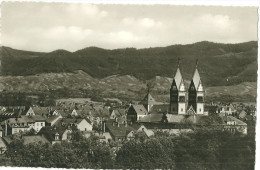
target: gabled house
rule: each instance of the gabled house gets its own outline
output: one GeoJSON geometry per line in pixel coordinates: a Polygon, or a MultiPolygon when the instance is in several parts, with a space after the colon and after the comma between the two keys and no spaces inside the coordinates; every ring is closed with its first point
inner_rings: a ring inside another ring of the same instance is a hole
{"type": "Polygon", "coordinates": [[[125,115],[125,109],[113,109],[110,113],[110,119],[120,118],[121,117],[125,115]]]}
{"type": "Polygon", "coordinates": [[[71,113],[71,116],[78,116],[78,114],[76,110],[77,109],[73,109],[71,113]]]}
{"type": "Polygon", "coordinates": [[[6,120],[1,122],[1,125],[5,127],[7,127],[7,134],[5,135],[17,134],[15,133],[30,131],[28,130],[33,129],[37,132],[39,132],[41,128],[45,126],[45,119],[43,116],[37,115],[30,116],[22,115],[21,117],[15,118],[10,118],[6,120]]]}
{"type": "Polygon", "coordinates": [[[1,121],[11,118],[19,117],[21,115],[25,108],[20,106],[14,107],[16,106],[12,106],[4,107],[2,106],[0,110],[0,121],[1,121]]]}
{"type": "Polygon", "coordinates": [[[153,114],[158,113],[169,113],[170,112],[169,109],[170,109],[170,105],[168,104],[163,104],[159,105],[155,105],[151,108],[149,113],[153,114]]]}
{"type": "Polygon", "coordinates": [[[34,111],[32,107],[30,107],[25,113],[26,116],[31,116],[35,115],[34,111]]]}
{"type": "Polygon", "coordinates": [[[40,130],[39,135],[44,135],[48,141],[52,144],[59,143],[62,141],[66,140],[70,140],[71,138],[72,128],[69,128],[65,126],[55,126],[55,125],[53,126],[45,127],[40,130]]]}
{"type": "Polygon", "coordinates": [[[105,127],[106,130],[105,131],[109,132],[111,136],[114,141],[118,141],[121,142],[127,140],[132,139],[133,135],[132,136],[133,132],[133,128],[132,128],[129,126],[121,125],[120,127],[120,124],[116,125],[112,124],[107,124],[105,127]]]}
{"type": "Polygon", "coordinates": [[[75,126],[78,130],[83,131],[92,131],[93,126],[91,122],[89,120],[83,119],[79,118],[81,119],[71,118],[62,118],[58,120],[54,125],[58,127],[60,126],[69,127],[75,126]]]}
{"type": "Polygon", "coordinates": [[[247,134],[247,124],[244,122],[232,116],[225,116],[223,117],[224,121],[224,130],[227,130],[231,132],[232,133],[239,132],[243,134],[247,134]]]}
{"type": "Polygon", "coordinates": [[[148,113],[144,106],[142,105],[131,105],[127,112],[127,120],[132,121],[134,122],[139,120],[141,118],[147,115],[148,115],[148,113]]]}
{"type": "Polygon", "coordinates": [[[236,110],[232,104],[228,104],[230,105],[223,105],[219,106],[217,113],[219,113],[220,116],[229,115],[231,115],[235,113],[236,111],[236,110]]]}
{"type": "Polygon", "coordinates": [[[131,123],[132,122],[128,123],[121,124],[117,123],[117,124],[104,123],[104,133],[107,132],[109,132],[111,136],[114,141],[121,141],[130,140],[135,138],[135,134],[138,132],[143,132],[149,137],[153,135],[154,135],[153,131],[148,129],[143,125],[138,123],[131,123]]]}
{"type": "Polygon", "coordinates": [[[53,126],[58,120],[62,118],[62,117],[59,113],[58,115],[54,115],[47,117],[46,122],[46,126],[53,126]]]}

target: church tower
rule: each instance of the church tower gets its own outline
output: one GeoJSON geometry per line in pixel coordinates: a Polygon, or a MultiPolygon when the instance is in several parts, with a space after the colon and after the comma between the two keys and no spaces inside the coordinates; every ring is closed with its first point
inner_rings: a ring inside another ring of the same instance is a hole
{"type": "Polygon", "coordinates": [[[186,114],[186,92],[184,82],[180,71],[179,64],[179,57],[178,59],[178,63],[176,73],[171,86],[170,91],[170,113],[173,114],[186,114]]]}
{"type": "Polygon", "coordinates": [[[156,102],[155,100],[151,95],[149,89],[148,90],[147,94],[141,102],[140,104],[143,104],[147,111],[147,112],[151,112],[150,111],[154,104],[155,106],[156,102]]]}
{"type": "Polygon", "coordinates": [[[190,85],[188,91],[188,109],[190,109],[192,107],[196,113],[196,114],[201,115],[199,114],[204,114],[204,101],[205,93],[204,88],[202,84],[198,70],[198,59],[196,62],[196,66],[190,85]]]}

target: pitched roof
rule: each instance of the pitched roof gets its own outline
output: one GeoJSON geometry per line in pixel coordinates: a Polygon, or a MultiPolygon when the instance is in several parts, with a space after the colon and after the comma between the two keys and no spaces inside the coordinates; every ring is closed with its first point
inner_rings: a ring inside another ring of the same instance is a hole
{"type": "Polygon", "coordinates": [[[180,90],[181,83],[184,83],[181,73],[179,67],[178,67],[176,71],[175,76],[173,80],[173,83],[175,81],[177,89],[180,90]]]}
{"type": "Polygon", "coordinates": [[[154,105],[151,109],[149,113],[168,113],[169,111],[169,109],[170,105],[168,104],[162,104],[160,105],[154,105]]]}
{"type": "Polygon", "coordinates": [[[55,126],[46,126],[42,128],[41,129],[38,134],[40,135],[44,135],[45,136],[47,140],[52,141],[56,140],[55,139],[55,134],[57,133],[59,134],[59,138],[60,140],[62,136],[65,131],[66,131],[67,127],[63,126],[58,126],[58,127],[54,125],[55,126]]]}
{"type": "Polygon", "coordinates": [[[134,131],[134,130],[133,128],[129,126],[125,127],[126,126],[122,125],[119,127],[115,125],[114,127],[112,124],[107,124],[106,127],[111,134],[112,136],[117,137],[125,137],[130,131],[134,131]]]}
{"type": "Polygon", "coordinates": [[[82,118],[78,119],[72,118],[62,118],[56,121],[54,125],[57,126],[66,126],[66,127],[72,124],[79,124],[83,119],[82,118]]]}
{"type": "Polygon", "coordinates": [[[11,136],[6,136],[2,137],[3,140],[9,145],[12,141],[11,136]]]}
{"type": "Polygon", "coordinates": [[[46,119],[46,118],[40,115],[33,115],[35,116],[31,116],[31,120],[32,119],[35,121],[45,121],[46,119]]]}
{"type": "Polygon", "coordinates": [[[146,95],[141,102],[141,104],[147,104],[152,105],[157,103],[155,99],[154,99],[150,93],[147,93],[146,95]]]}
{"type": "Polygon", "coordinates": [[[202,85],[201,80],[201,79],[197,68],[196,68],[193,75],[192,80],[196,89],[197,91],[199,86],[201,83],[202,85]]]}
{"type": "Polygon", "coordinates": [[[246,123],[232,116],[224,116],[224,122],[227,123],[229,121],[235,121],[236,123],[236,125],[248,125],[246,123]]]}
{"type": "Polygon", "coordinates": [[[63,116],[61,117],[65,117],[70,115],[70,112],[69,111],[61,110],[55,110],[61,115],[63,116]]]}
{"type": "Polygon", "coordinates": [[[196,113],[196,112],[193,107],[192,104],[189,109],[187,111],[188,115],[195,115],[196,113]]]}
{"type": "Polygon", "coordinates": [[[39,135],[35,136],[23,136],[24,143],[25,145],[28,144],[33,143],[37,143],[41,142],[42,143],[50,143],[44,136],[40,136],[39,135]]]}
{"type": "Polygon", "coordinates": [[[2,137],[0,137],[0,148],[5,147],[6,147],[6,145],[2,137]]]}
{"type": "Polygon", "coordinates": [[[35,114],[37,115],[48,114],[49,113],[49,109],[51,108],[48,107],[34,107],[32,108],[35,114]]]}
{"type": "Polygon", "coordinates": [[[147,115],[148,113],[144,106],[142,105],[132,105],[133,108],[137,114],[138,115],[147,115]]]}
{"type": "Polygon", "coordinates": [[[55,120],[59,117],[61,116],[59,115],[53,115],[55,116],[51,116],[47,118],[46,117],[46,122],[49,123],[53,122],[55,120]]]}

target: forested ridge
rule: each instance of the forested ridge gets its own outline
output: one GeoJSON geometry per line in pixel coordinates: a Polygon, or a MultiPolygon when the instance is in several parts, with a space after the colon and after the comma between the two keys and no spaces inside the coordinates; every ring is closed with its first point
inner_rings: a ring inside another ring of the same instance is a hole
{"type": "Polygon", "coordinates": [[[141,49],[130,48],[109,50],[95,47],[90,47],[73,52],[62,50],[57,50],[49,53],[43,52],[33,52],[17,50],[7,47],[1,47],[0,51],[1,67],[1,75],[13,75],[11,76],[24,75],[22,76],[54,72],[56,73],[71,72],[78,70],[82,70],[94,78],[102,78],[113,75],[131,75],[141,80],[148,80],[156,76],[173,77],[176,70],[178,56],[181,60],[181,68],[184,79],[190,79],[194,70],[196,58],[199,60],[199,70],[204,83],[209,86],[215,86],[224,85],[237,84],[243,82],[255,82],[257,79],[257,42],[254,41],[236,44],[226,44],[203,41],[197,43],[185,45],[174,45],[166,47],[160,47],[141,49]]]}

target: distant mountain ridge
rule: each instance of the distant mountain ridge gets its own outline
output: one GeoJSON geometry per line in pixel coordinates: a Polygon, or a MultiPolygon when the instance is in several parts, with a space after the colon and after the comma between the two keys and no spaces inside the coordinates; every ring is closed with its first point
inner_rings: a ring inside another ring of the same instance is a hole
{"type": "Polygon", "coordinates": [[[188,80],[191,78],[195,65],[195,60],[199,59],[199,70],[203,83],[208,86],[219,86],[237,84],[244,82],[256,82],[257,78],[257,41],[253,41],[236,44],[226,44],[203,41],[197,43],[185,45],[175,45],[164,47],[160,47],[140,49],[130,48],[109,50],[96,47],[89,47],[74,52],[70,52],[65,50],[57,50],[48,53],[40,52],[33,52],[13,49],[8,47],[0,47],[1,71],[1,76],[25,76],[46,73],[71,73],[77,70],[82,70],[94,78],[103,78],[114,75],[130,75],[135,77],[140,80],[150,80],[156,76],[169,77],[173,77],[175,73],[177,64],[177,58],[181,58],[181,69],[184,79],[188,80]]]}

